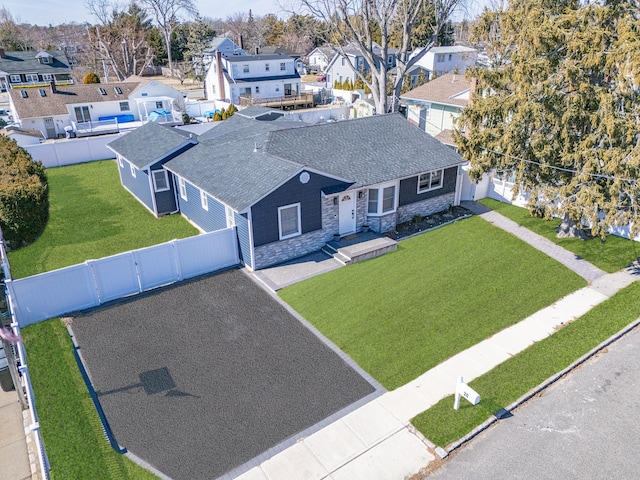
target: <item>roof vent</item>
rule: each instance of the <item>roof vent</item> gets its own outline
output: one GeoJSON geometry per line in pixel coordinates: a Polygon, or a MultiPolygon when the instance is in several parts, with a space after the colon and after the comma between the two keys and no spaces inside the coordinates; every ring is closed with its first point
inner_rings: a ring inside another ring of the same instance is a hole
{"type": "Polygon", "coordinates": [[[20,92],[22,98],[28,98],[28,94],[26,90],[22,89],[20,92]]]}
{"type": "Polygon", "coordinates": [[[105,89],[101,87],[99,87],[99,92],[100,90],[101,95],[107,95],[107,93],[105,89]]]}
{"type": "Polygon", "coordinates": [[[46,97],[46,93],[44,89],[41,88],[38,90],[41,97],[46,97]]]}

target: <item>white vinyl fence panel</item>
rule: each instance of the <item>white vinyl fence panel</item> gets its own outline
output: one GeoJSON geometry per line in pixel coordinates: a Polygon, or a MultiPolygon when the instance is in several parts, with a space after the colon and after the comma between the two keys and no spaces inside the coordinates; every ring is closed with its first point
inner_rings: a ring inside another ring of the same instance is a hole
{"type": "Polygon", "coordinates": [[[114,153],[106,147],[108,143],[116,139],[121,134],[114,134],[72,139],[65,139],[39,144],[24,147],[35,161],[41,161],[46,168],[62,166],[105,159],[110,159],[115,157],[114,153]]]}
{"type": "Polygon", "coordinates": [[[21,327],[75,311],[95,307],[106,302],[138,293],[163,285],[237,265],[239,261],[235,227],[174,241],[97,260],[90,260],[85,263],[21,279],[6,282],[16,304],[15,315],[21,327]]]}

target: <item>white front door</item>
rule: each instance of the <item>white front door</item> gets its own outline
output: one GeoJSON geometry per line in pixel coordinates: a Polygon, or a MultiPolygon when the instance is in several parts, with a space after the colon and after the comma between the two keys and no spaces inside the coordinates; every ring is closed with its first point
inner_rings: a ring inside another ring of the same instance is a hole
{"type": "Polygon", "coordinates": [[[344,235],[355,232],[356,228],[356,192],[346,192],[339,195],[339,234],[344,235]]]}

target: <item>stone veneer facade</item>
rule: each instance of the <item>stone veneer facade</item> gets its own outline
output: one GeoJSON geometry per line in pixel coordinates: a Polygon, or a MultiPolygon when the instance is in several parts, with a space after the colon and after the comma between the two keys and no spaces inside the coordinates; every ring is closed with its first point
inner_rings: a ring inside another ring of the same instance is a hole
{"type": "Polygon", "coordinates": [[[451,206],[454,205],[455,199],[455,192],[451,192],[446,194],[435,197],[425,200],[409,204],[398,207],[397,212],[397,223],[400,224],[411,220],[416,215],[428,216],[429,215],[446,210],[451,206]]]}

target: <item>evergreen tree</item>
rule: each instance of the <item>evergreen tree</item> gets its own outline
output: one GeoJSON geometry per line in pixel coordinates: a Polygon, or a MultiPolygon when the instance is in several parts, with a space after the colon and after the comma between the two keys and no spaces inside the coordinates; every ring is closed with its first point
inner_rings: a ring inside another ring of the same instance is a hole
{"type": "Polygon", "coordinates": [[[5,239],[13,250],[23,245],[34,241],[43,231],[47,223],[49,211],[48,190],[48,183],[44,168],[40,162],[34,162],[29,153],[8,137],[0,135],[0,225],[5,239]]]}
{"type": "Polygon", "coordinates": [[[605,236],[609,227],[632,225],[632,235],[640,232],[639,186],[640,170],[640,90],[640,25],[637,2],[612,0],[596,3],[583,3],[576,0],[512,0],[505,11],[485,12],[474,32],[487,43],[492,56],[499,61],[499,69],[476,69],[477,87],[469,107],[464,109],[458,125],[465,125],[466,134],[455,133],[461,154],[472,162],[471,176],[476,179],[494,169],[506,175],[515,174],[517,191],[528,193],[530,210],[563,218],[560,234],[585,237],[584,225],[590,226],[594,235],[605,236]]]}

